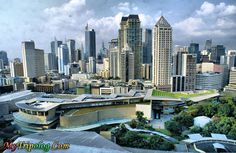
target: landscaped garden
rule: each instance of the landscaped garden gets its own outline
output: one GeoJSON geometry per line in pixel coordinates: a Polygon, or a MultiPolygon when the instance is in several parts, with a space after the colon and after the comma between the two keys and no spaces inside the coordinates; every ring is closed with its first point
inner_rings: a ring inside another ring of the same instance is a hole
{"type": "Polygon", "coordinates": [[[236,98],[233,97],[228,95],[224,95],[224,96],[220,98],[219,103],[204,103],[190,106],[187,111],[185,110],[181,111],[181,112],[174,116],[172,120],[165,123],[165,128],[172,133],[170,134],[180,139],[182,139],[186,138],[187,134],[194,133],[199,133],[204,136],[210,136],[210,133],[218,133],[225,134],[228,138],[232,139],[236,139],[236,117],[235,119],[236,113],[236,98]],[[207,124],[203,127],[194,126],[194,117],[198,117],[196,116],[206,116],[212,119],[212,121],[207,124]]]}
{"type": "Polygon", "coordinates": [[[152,95],[153,96],[165,97],[176,98],[190,98],[200,96],[211,94],[217,93],[216,92],[216,90],[208,90],[203,92],[197,93],[188,93],[178,92],[174,93],[158,90],[153,90],[152,95]]]}
{"type": "MultiPolygon", "coordinates": [[[[112,131],[112,135],[116,137],[116,143],[122,146],[139,148],[148,149],[165,150],[165,151],[174,149],[174,144],[162,138],[161,136],[138,132],[130,131],[126,128],[124,124],[120,124],[120,126],[112,131]]],[[[148,123],[147,119],[143,117],[143,112],[137,111],[136,113],[137,119],[133,119],[132,121],[128,123],[131,128],[149,130],[153,131],[157,131],[159,130],[155,130],[152,126],[151,127],[148,123]]],[[[169,132],[164,131],[167,133],[169,132]]]]}

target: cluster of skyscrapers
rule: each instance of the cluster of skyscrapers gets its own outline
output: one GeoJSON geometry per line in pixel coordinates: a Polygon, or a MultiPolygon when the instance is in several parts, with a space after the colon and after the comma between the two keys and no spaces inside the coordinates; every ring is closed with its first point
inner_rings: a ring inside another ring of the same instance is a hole
{"type": "MultiPolygon", "coordinates": [[[[50,73],[56,74],[62,78],[70,78],[71,74],[82,73],[97,76],[107,79],[119,79],[124,82],[132,80],[152,80],[152,84],[156,89],[175,92],[182,91],[192,91],[200,89],[221,88],[228,84],[229,72],[231,68],[236,66],[236,50],[231,50],[226,53],[224,45],[212,45],[212,40],[207,40],[204,49],[200,51],[198,43],[191,42],[188,46],[183,46],[177,45],[173,47],[172,34],[172,27],[162,15],[152,29],[146,29],[141,27],[141,22],[138,15],[130,15],[121,18],[120,27],[118,31],[118,37],[110,40],[108,50],[103,43],[99,52],[96,51],[96,33],[94,29],[90,29],[87,23],[85,30],[85,42],[77,47],[79,43],[72,39],[68,39],[64,41],[60,41],[55,38],[51,43],[51,53],[46,53],[41,49],[36,49],[34,41],[26,41],[22,42],[22,63],[19,58],[9,63],[12,77],[24,76],[29,83],[35,79],[50,73]],[[213,81],[207,87],[207,80],[213,81]]],[[[7,52],[0,51],[0,69],[4,69],[8,64],[7,52]]]]}

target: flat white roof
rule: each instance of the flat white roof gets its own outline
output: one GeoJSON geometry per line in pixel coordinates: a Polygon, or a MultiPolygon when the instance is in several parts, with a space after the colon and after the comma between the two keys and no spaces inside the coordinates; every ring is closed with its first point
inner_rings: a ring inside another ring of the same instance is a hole
{"type": "Polygon", "coordinates": [[[30,91],[32,90],[24,90],[26,91],[14,92],[16,93],[11,93],[1,96],[0,97],[0,102],[2,102],[12,100],[26,96],[33,94],[34,93],[30,91]]]}
{"type": "Polygon", "coordinates": [[[220,139],[224,140],[228,140],[227,139],[226,135],[222,134],[211,133],[212,138],[220,139]]]}
{"type": "Polygon", "coordinates": [[[201,140],[203,137],[199,134],[190,134],[188,135],[190,139],[195,140],[201,140]]]}

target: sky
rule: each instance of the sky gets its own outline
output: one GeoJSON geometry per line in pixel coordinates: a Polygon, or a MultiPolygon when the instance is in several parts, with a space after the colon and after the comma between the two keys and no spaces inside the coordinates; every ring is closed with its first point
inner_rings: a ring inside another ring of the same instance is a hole
{"type": "Polygon", "coordinates": [[[21,57],[21,42],[27,40],[34,40],[36,48],[44,49],[45,53],[50,52],[50,43],[55,37],[59,40],[71,39],[75,39],[78,47],[84,42],[84,33],[85,25],[87,24],[96,31],[96,36],[97,50],[98,52],[104,40],[106,47],[111,39],[118,37],[118,32],[120,21],[122,16],[126,16],[130,14],[138,14],[141,21],[142,28],[153,28],[161,15],[163,15],[171,25],[173,29],[173,45],[187,45],[191,42],[199,43],[202,49],[206,39],[212,39],[214,45],[219,44],[225,45],[227,49],[236,49],[236,0],[210,0],[206,1],[202,0],[20,0],[0,0],[0,50],[6,50],[10,59],[21,57]]]}

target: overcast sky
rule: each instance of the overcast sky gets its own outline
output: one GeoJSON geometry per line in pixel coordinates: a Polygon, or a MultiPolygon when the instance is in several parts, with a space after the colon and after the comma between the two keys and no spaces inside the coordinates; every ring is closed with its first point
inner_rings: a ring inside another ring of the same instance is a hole
{"type": "Polygon", "coordinates": [[[50,42],[56,37],[58,40],[75,39],[79,45],[84,41],[84,26],[88,23],[90,28],[95,29],[97,42],[97,52],[101,46],[103,40],[106,46],[111,39],[117,37],[118,30],[121,17],[130,14],[139,14],[142,27],[152,28],[162,14],[173,27],[173,33],[174,45],[188,45],[191,41],[199,43],[202,47],[206,39],[212,39],[214,44],[223,44],[229,49],[236,49],[236,0],[227,0],[223,1],[213,0],[206,1],[202,0],[1,0],[0,11],[0,50],[6,50],[10,59],[17,57],[21,57],[21,42],[25,40],[34,40],[37,48],[44,49],[45,52],[50,52],[50,42]]]}

